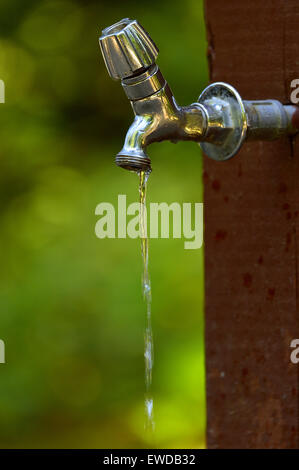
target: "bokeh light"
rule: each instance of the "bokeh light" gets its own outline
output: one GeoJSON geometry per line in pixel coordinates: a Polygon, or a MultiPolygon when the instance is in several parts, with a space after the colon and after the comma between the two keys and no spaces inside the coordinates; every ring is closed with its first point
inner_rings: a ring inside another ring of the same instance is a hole
{"type": "MultiPolygon", "coordinates": [[[[144,370],[143,355],[143,335],[145,308],[141,294],[141,254],[138,240],[100,240],[95,237],[94,229],[97,218],[94,213],[97,204],[104,201],[117,204],[117,194],[126,194],[129,202],[137,201],[138,177],[116,167],[113,162],[133,116],[120,84],[110,81],[101,57],[98,42],[100,30],[123,17],[136,17],[151,34],[160,49],[159,64],[179,103],[188,104],[195,101],[207,82],[206,48],[202,1],[127,2],[88,0],[38,1],[2,0],[0,8],[0,78],[6,83],[6,103],[0,105],[0,238],[2,258],[0,280],[0,336],[6,343],[6,364],[0,365],[0,446],[11,448],[77,448],[203,447],[205,443],[205,405],[203,315],[203,250],[184,250],[183,240],[150,240],[150,272],[152,281],[155,354],[153,385],[156,428],[154,437],[147,436],[143,429],[144,370]]],[[[148,202],[202,202],[202,158],[198,144],[165,142],[149,148],[154,169],[149,181],[148,202]]]]}

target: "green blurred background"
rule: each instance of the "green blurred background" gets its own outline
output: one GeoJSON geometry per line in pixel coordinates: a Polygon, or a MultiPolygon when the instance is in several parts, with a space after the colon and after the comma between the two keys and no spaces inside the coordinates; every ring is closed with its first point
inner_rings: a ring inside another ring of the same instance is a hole
{"type": "MultiPolygon", "coordinates": [[[[145,307],[141,294],[141,257],[139,240],[97,240],[94,230],[97,218],[94,213],[97,204],[104,201],[117,204],[117,194],[127,194],[128,202],[137,201],[138,177],[117,167],[113,163],[115,154],[121,149],[126,131],[133,118],[129,103],[120,85],[109,78],[99,50],[98,39],[101,29],[125,17],[137,18],[150,33],[160,48],[159,64],[180,105],[194,102],[207,82],[206,46],[202,0],[173,0],[144,2],[79,0],[42,1],[0,0],[0,77],[6,83],[6,103],[0,105],[0,234],[1,256],[0,303],[0,337],[6,343],[6,364],[0,364],[0,447],[44,448],[136,448],[141,447],[196,448],[205,446],[205,403],[203,321],[203,250],[184,250],[184,240],[150,240],[150,271],[153,295],[152,307],[155,348],[153,384],[156,429],[153,438],[144,434],[144,381],[143,336],[145,307]]],[[[149,181],[148,202],[202,202],[202,156],[196,143],[164,143],[149,147],[153,170],[149,181]]]]}

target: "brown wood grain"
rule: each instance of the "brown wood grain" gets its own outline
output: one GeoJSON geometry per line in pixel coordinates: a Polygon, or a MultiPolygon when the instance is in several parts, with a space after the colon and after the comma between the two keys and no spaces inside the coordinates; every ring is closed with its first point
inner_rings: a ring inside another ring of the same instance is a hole
{"type": "MultiPolygon", "coordinates": [[[[299,259],[298,235],[299,231],[299,139],[285,138],[279,141],[263,143],[259,142],[246,143],[239,154],[228,162],[216,162],[205,157],[204,164],[205,208],[205,256],[207,407],[208,411],[207,444],[209,448],[298,448],[298,380],[299,366],[290,362],[290,341],[299,337],[298,287],[299,259]]],[[[290,101],[290,80],[299,77],[299,5],[297,0],[228,0],[206,0],[206,17],[209,45],[208,52],[211,81],[225,81],[236,87],[243,99],[280,99],[284,104],[290,101]]]]}

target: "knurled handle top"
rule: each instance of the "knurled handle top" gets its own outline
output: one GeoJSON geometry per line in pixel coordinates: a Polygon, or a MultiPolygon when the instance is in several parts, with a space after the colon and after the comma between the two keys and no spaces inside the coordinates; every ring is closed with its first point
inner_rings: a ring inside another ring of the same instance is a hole
{"type": "Polygon", "coordinates": [[[99,40],[102,53],[108,72],[113,79],[122,79],[143,71],[155,63],[159,50],[148,34],[137,21],[126,18],[103,30],[102,35],[99,40]]]}

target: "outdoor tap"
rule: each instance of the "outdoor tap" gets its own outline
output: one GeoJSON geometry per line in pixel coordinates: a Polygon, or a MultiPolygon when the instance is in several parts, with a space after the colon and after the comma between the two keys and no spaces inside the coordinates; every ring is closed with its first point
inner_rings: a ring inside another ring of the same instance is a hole
{"type": "Polygon", "coordinates": [[[227,160],[236,154],[245,140],[272,140],[288,134],[292,135],[298,132],[299,108],[292,105],[283,106],[278,100],[243,101],[237,91],[230,85],[220,82],[209,85],[200,95],[198,101],[184,108],[177,104],[169,86],[156,63],[158,48],[147,33],[137,21],[126,18],[103,30],[99,41],[104,60],[111,78],[120,79],[124,90],[131,103],[135,115],[135,119],[127,132],[123,148],[116,156],[115,163],[127,170],[151,172],[151,161],[147,153],[147,146],[152,143],[167,140],[174,142],[182,140],[190,140],[200,143],[205,154],[216,160],[227,160]]]}

